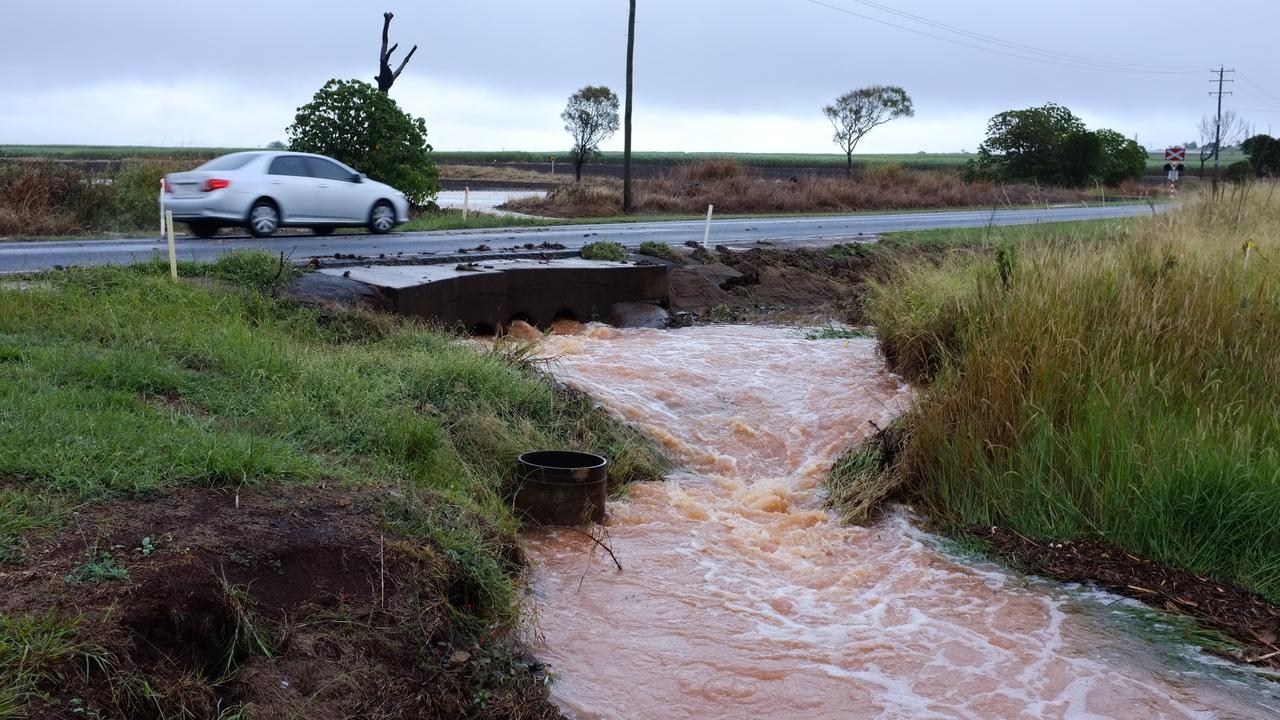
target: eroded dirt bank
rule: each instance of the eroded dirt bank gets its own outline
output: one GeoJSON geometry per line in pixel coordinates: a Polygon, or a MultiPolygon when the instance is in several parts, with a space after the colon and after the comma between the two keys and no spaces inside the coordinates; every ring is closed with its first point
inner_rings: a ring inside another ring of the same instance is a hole
{"type": "Polygon", "coordinates": [[[390,532],[381,521],[391,489],[278,488],[270,492],[184,491],[159,500],[111,502],[76,515],[63,534],[30,548],[28,565],[4,570],[0,615],[77,619],[77,652],[69,653],[45,700],[33,700],[28,716],[34,718],[73,718],[95,709],[131,718],[216,717],[237,710],[244,718],[556,718],[561,716],[546,700],[540,665],[506,637],[458,625],[481,591],[442,549],[390,532]]]}

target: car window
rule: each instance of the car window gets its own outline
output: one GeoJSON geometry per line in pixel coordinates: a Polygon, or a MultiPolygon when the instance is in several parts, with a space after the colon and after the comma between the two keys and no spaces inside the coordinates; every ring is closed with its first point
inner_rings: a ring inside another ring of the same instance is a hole
{"type": "Polygon", "coordinates": [[[268,173],[272,175],[276,175],[310,177],[311,173],[304,157],[286,155],[275,158],[271,163],[268,173]]]}
{"type": "Polygon", "coordinates": [[[350,182],[352,178],[352,172],[342,167],[335,163],[325,159],[313,157],[308,157],[307,160],[309,164],[312,175],[318,178],[324,179],[345,181],[350,182]]]}
{"type": "Polygon", "coordinates": [[[260,156],[260,153],[234,153],[214,159],[196,168],[196,170],[209,171],[223,171],[240,169],[260,156]]]}

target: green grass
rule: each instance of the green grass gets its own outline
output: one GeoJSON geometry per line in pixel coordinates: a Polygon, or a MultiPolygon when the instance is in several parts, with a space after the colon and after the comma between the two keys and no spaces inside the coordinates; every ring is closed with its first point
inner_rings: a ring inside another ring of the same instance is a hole
{"type": "Polygon", "coordinates": [[[276,483],[372,483],[402,487],[405,497],[429,496],[452,511],[425,517],[430,508],[407,500],[384,508],[390,525],[418,535],[462,559],[489,603],[475,610],[474,622],[515,617],[515,581],[501,568],[491,529],[512,533],[515,525],[499,490],[519,453],[535,447],[575,447],[611,456],[611,481],[658,476],[665,462],[651,447],[595,410],[589,400],[559,389],[537,373],[502,354],[480,350],[411,320],[379,315],[343,314],[324,316],[260,292],[281,280],[279,261],[265,252],[231,256],[212,266],[182,264],[181,273],[216,279],[214,283],[171,282],[162,263],[49,274],[46,289],[0,289],[0,510],[0,556],[18,562],[31,540],[58,528],[70,508],[117,498],[159,496],[181,488],[260,487],[276,483]]]}
{"type": "MultiPolygon", "coordinates": [[[[902,266],[887,282],[872,283],[868,311],[890,366],[929,390],[902,422],[909,441],[894,478],[923,510],[951,526],[1002,525],[1039,539],[1101,538],[1139,555],[1258,591],[1273,602],[1280,602],[1280,367],[1280,282],[1273,263],[1280,259],[1280,203],[1263,189],[1233,189],[1220,205],[1198,202],[1159,217],[1088,226],[1035,228],[1019,242],[902,266]],[[1246,270],[1242,246],[1247,240],[1258,244],[1246,270]]],[[[860,479],[858,471],[845,502],[884,492],[876,483],[860,479]]]]}
{"type": "Polygon", "coordinates": [[[63,672],[70,661],[80,661],[85,669],[103,666],[108,661],[98,649],[81,641],[78,637],[79,619],[51,615],[11,617],[0,614],[0,718],[25,718],[31,701],[47,697],[42,688],[54,686],[64,677],[63,672]]]}
{"type": "Polygon", "coordinates": [[[936,249],[961,248],[991,248],[1013,244],[1044,243],[1073,244],[1122,236],[1130,231],[1134,224],[1129,218],[981,227],[977,228],[948,228],[885,233],[879,237],[879,246],[886,249],[923,248],[936,249]]]}
{"type": "Polygon", "coordinates": [[[582,247],[580,254],[582,258],[591,260],[621,262],[628,258],[629,253],[625,246],[619,243],[610,241],[600,241],[588,244],[582,247]]]}
{"type": "Polygon", "coordinates": [[[645,241],[640,244],[638,248],[638,253],[654,257],[664,259],[679,264],[684,264],[686,261],[685,255],[665,242],[645,241]]]}

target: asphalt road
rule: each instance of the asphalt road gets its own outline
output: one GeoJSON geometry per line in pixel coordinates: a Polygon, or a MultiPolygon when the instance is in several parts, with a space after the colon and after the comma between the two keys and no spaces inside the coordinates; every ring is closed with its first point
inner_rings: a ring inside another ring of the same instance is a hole
{"type": "MultiPolygon", "coordinates": [[[[340,254],[368,258],[416,255],[455,255],[459,249],[486,245],[497,251],[527,244],[556,243],[572,250],[590,242],[610,240],[634,247],[645,241],[665,242],[674,245],[703,240],[703,221],[621,223],[392,234],[383,236],[348,234],[319,237],[303,234],[259,240],[247,237],[232,237],[204,240],[187,237],[176,242],[179,260],[211,261],[220,255],[243,249],[258,248],[287,255],[297,262],[340,254]]],[[[742,246],[768,241],[778,246],[820,245],[867,240],[879,233],[908,230],[1026,224],[1130,217],[1153,212],[1147,205],[1120,205],[1096,207],[1065,207],[992,211],[962,211],[713,220],[709,243],[742,246]]],[[[22,272],[78,265],[126,264],[165,254],[167,246],[159,238],[55,241],[20,241],[0,243],[0,273],[22,272]]]]}

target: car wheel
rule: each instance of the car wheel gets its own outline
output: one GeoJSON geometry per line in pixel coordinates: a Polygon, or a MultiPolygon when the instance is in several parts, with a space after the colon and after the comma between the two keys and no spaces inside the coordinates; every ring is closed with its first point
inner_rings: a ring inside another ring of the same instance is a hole
{"type": "Polygon", "coordinates": [[[326,236],[332,234],[335,229],[331,226],[316,226],[311,228],[312,232],[318,236],[326,236]]]}
{"type": "Polygon", "coordinates": [[[278,208],[272,201],[263,199],[256,201],[250,210],[248,228],[253,236],[263,238],[273,235],[279,226],[280,217],[278,208]]]}
{"type": "Polygon", "coordinates": [[[391,231],[395,227],[396,221],[395,212],[392,206],[386,201],[380,201],[374,205],[370,215],[369,226],[370,231],[376,234],[385,234],[391,231]]]}
{"type": "Polygon", "coordinates": [[[194,223],[189,223],[188,227],[191,233],[196,237],[206,239],[211,238],[217,234],[219,230],[219,226],[213,223],[203,222],[198,222],[194,223]]]}

